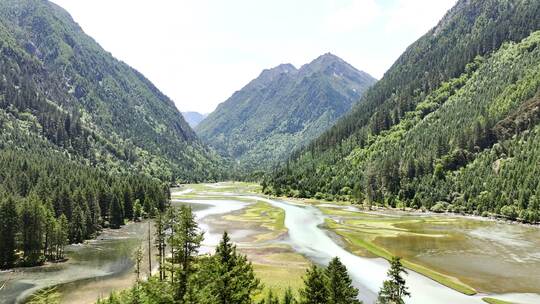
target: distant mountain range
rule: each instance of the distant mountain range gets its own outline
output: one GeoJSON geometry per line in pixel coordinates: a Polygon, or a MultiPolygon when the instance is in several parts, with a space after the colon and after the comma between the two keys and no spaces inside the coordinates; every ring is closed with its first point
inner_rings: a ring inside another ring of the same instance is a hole
{"type": "Polygon", "coordinates": [[[194,128],[203,120],[209,115],[207,114],[202,114],[198,112],[190,111],[185,111],[187,112],[182,112],[182,114],[184,118],[191,127],[194,128]]]}
{"type": "Polygon", "coordinates": [[[375,83],[376,79],[364,72],[358,70],[335,55],[327,53],[298,69],[290,64],[283,64],[263,71],[259,76],[229,98],[195,128],[202,140],[216,149],[223,155],[229,157],[246,169],[267,167],[284,160],[294,151],[309,142],[335,123],[340,117],[344,115],[369,87],[375,83]]]}

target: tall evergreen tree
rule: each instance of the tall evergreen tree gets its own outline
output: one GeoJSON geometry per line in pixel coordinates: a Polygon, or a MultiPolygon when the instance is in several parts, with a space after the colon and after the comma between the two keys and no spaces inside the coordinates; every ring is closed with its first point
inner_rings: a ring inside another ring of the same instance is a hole
{"type": "Polygon", "coordinates": [[[255,276],[251,262],[248,261],[245,255],[237,254],[236,246],[232,244],[227,232],[225,232],[222,239],[216,249],[216,253],[212,258],[211,269],[212,276],[210,277],[209,288],[209,295],[216,301],[213,303],[224,304],[247,304],[251,303],[251,298],[254,292],[261,288],[260,281],[255,276]]]}
{"type": "Polygon", "coordinates": [[[178,214],[180,218],[174,223],[174,235],[171,246],[174,246],[175,257],[175,262],[179,262],[179,266],[176,277],[177,281],[176,290],[176,299],[182,300],[187,291],[189,277],[193,272],[192,265],[198,253],[203,238],[203,234],[199,229],[193,213],[191,207],[182,205],[178,214]]]}
{"type": "Polygon", "coordinates": [[[86,236],[86,224],[85,222],[86,218],[81,208],[77,205],[73,211],[72,218],[70,224],[70,235],[69,240],[74,243],[79,243],[83,242],[86,236]]]}
{"type": "Polygon", "coordinates": [[[111,203],[110,216],[110,223],[111,227],[117,229],[124,225],[124,213],[120,190],[116,189],[113,192],[111,199],[112,199],[111,203]]]}
{"type": "Polygon", "coordinates": [[[57,259],[63,259],[64,257],[64,248],[69,242],[69,224],[67,218],[63,213],[59,218],[58,223],[58,230],[56,231],[57,247],[57,254],[56,252],[57,259]]]}
{"type": "Polygon", "coordinates": [[[265,298],[258,303],[260,304],[280,304],[279,301],[278,297],[274,294],[272,290],[270,288],[270,291],[269,289],[265,298]]]}
{"type": "Polygon", "coordinates": [[[283,296],[282,303],[283,304],[295,304],[296,302],[296,301],[293,294],[292,290],[289,286],[285,291],[283,296]]]}
{"type": "Polygon", "coordinates": [[[304,279],[303,277],[304,284],[304,288],[300,290],[300,304],[329,304],[329,293],[327,288],[327,284],[324,272],[321,268],[313,264],[306,272],[304,279]]]}
{"type": "Polygon", "coordinates": [[[390,268],[387,274],[389,279],[383,282],[383,286],[380,291],[377,302],[379,304],[403,304],[404,302],[403,297],[410,297],[410,293],[408,291],[405,280],[402,276],[402,273],[407,275],[407,272],[402,265],[399,257],[392,257],[390,264],[390,268]]]}
{"type": "Polygon", "coordinates": [[[158,212],[154,223],[155,225],[155,245],[158,250],[159,276],[160,280],[163,280],[165,276],[165,265],[166,233],[166,225],[165,218],[163,212],[158,212]]]}
{"type": "Polygon", "coordinates": [[[14,199],[8,196],[6,200],[0,203],[0,269],[4,269],[13,267],[16,261],[16,257],[15,253],[16,247],[16,235],[18,228],[18,217],[16,205],[14,199]]]}
{"type": "Polygon", "coordinates": [[[42,251],[44,227],[44,208],[36,195],[32,195],[26,198],[21,212],[21,222],[23,243],[24,259],[24,263],[27,265],[32,265],[41,264],[43,261],[42,251]]]}
{"type": "Polygon", "coordinates": [[[357,299],[358,295],[358,290],[352,285],[352,281],[348,274],[347,270],[345,266],[338,257],[333,258],[325,270],[325,272],[328,281],[327,286],[329,294],[329,304],[360,304],[361,302],[357,299]]]}

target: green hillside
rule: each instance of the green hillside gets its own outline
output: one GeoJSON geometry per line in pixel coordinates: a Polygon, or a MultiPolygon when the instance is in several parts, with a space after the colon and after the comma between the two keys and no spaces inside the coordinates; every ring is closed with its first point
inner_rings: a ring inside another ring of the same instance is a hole
{"type": "Polygon", "coordinates": [[[409,48],[377,84],[365,94],[364,100],[353,112],[300,153],[294,156],[283,169],[277,171],[267,180],[269,192],[305,197],[333,198],[403,207],[425,208],[437,211],[452,211],[487,215],[493,213],[530,222],[538,221],[539,203],[537,193],[540,180],[537,170],[540,153],[537,142],[538,104],[540,81],[540,32],[529,33],[540,28],[540,3],[527,1],[460,1],[437,26],[409,48]]]}
{"type": "Polygon", "coordinates": [[[335,55],[325,54],[298,69],[287,63],[262,72],[260,76],[235,93],[196,127],[197,134],[207,143],[224,155],[238,162],[243,169],[252,169],[268,167],[288,157],[291,152],[307,144],[331,126],[351,108],[352,104],[358,100],[365,90],[376,81],[373,77],[356,69],[335,55]]]}
{"type": "Polygon", "coordinates": [[[20,149],[52,149],[63,152],[71,158],[78,158],[82,163],[118,172],[136,171],[171,181],[194,181],[219,178],[221,168],[217,156],[202,144],[171,101],[141,74],[126,64],[114,58],[87,35],[80,28],[63,9],[47,1],[31,0],[8,0],[0,2],[0,98],[0,126],[3,130],[0,140],[1,147],[16,147],[20,149]]]}

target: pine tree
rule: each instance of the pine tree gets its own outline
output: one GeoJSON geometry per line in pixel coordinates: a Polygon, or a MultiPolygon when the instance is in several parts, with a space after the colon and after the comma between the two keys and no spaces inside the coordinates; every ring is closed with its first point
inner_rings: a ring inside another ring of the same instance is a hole
{"type": "Polygon", "coordinates": [[[32,195],[25,200],[21,213],[21,222],[23,242],[24,262],[27,265],[32,265],[41,264],[43,261],[42,251],[44,228],[44,209],[37,196],[32,195]]]}
{"type": "Polygon", "coordinates": [[[58,231],[56,232],[57,244],[57,259],[63,259],[64,257],[64,248],[69,242],[69,224],[67,218],[63,213],[59,218],[58,223],[58,231]]]}
{"type": "Polygon", "coordinates": [[[223,304],[247,304],[251,303],[251,298],[254,292],[261,288],[259,280],[255,276],[251,262],[247,260],[246,256],[237,253],[236,246],[232,244],[228,234],[225,232],[222,239],[216,249],[216,253],[213,257],[212,272],[214,275],[210,287],[210,293],[212,297],[216,299],[216,303],[223,304]]]}
{"type": "Polygon", "coordinates": [[[139,199],[136,199],[134,204],[133,207],[133,220],[136,221],[140,221],[143,216],[143,208],[141,204],[139,199]]]}
{"type": "Polygon", "coordinates": [[[313,264],[306,272],[306,274],[303,280],[304,282],[304,288],[300,290],[300,304],[329,304],[329,293],[327,288],[327,284],[324,272],[321,268],[313,264]]]}
{"type": "Polygon", "coordinates": [[[410,293],[408,291],[405,280],[402,276],[401,273],[407,274],[407,272],[402,265],[399,257],[392,257],[390,264],[390,268],[387,274],[388,276],[388,280],[384,281],[378,297],[377,303],[382,304],[403,304],[404,302],[403,297],[410,297],[410,293]]]}
{"type": "Polygon", "coordinates": [[[165,229],[166,231],[165,221],[163,212],[158,212],[155,221],[155,245],[158,250],[159,275],[160,280],[163,280],[165,276],[165,257],[166,241],[165,243],[166,236],[165,229]]]}
{"type": "Polygon", "coordinates": [[[296,301],[293,294],[292,290],[289,286],[285,291],[284,296],[283,294],[282,304],[295,304],[296,302],[296,301]]]}
{"type": "Polygon", "coordinates": [[[115,189],[112,196],[110,215],[110,223],[111,227],[117,229],[124,225],[124,213],[121,199],[119,190],[115,189]]]}
{"type": "Polygon", "coordinates": [[[86,224],[85,222],[86,218],[81,208],[77,205],[73,211],[72,219],[70,223],[70,241],[74,243],[81,243],[85,240],[86,236],[86,224]]]}
{"type": "Polygon", "coordinates": [[[124,185],[123,190],[123,198],[124,216],[129,219],[133,218],[133,205],[134,201],[133,196],[133,192],[130,186],[128,185],[124,185]]]}
{"type": "Polygon", "coordinates": [[[357,299],[358,295],[358,290],[352,285],[352,281],[348,274],[346,267],[341,262],[338,257],[334,257],[325,270],[326,277],[327,275],[328,284],[327,286],[329,294],[329,304],[360,304],[361,302],[357,299]]]}
{"type": "Polygon", "coordinates": [[[199,229],[191,208],[184,205],[180,207],[179,215],[180,217],[174,224],[174,236],[172,240],[171,246],[174,246],[175,259],[180,265],[176,276],[177,282],[176,299],[182,300],[187,291],[189,277],[193,272],[192,265],[197,255],[201,243],[203,239],[203,234],[199,229]]]}
{"type": "Polygon", "coordinates": [[[267,294],[265,298],[258,303],[261,304],[280,304],[279,301],[278,297],[274,295],[273,291],[270,289],[267,294]]]}
{"type": "Polygon", "coordinates": [[[13,267],[16,261],[15,248],[16,250],[16,233],[18,229],[18,216],[15,201],[9,195],[6,200],[0,204],[0,269],[4,269],[13,267]]]}

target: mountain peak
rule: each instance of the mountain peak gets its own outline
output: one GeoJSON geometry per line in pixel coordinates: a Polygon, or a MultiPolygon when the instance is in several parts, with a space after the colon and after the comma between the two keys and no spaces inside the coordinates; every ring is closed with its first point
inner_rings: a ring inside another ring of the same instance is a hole
{"type": "Polygon", "coordinates": [[[304,65],[300,68],[299,73],[304,77],[309,77],[315,74],[322,74],[329,76],[340,78],[347,79],[353,83],[372,83],[377,80],[367,73],[357,69],[339,57],[329,52],[318,57],[309,63],[304,65]]]}
{"type": "Polygon", "coordinates": [[[328,53],[297,70],[292,64],[282,64],[262,72],[260,76],[235,93],[197,126],[197,133],[203,141],[208,143],[223,154],[236,160],[240,166],[247,168],[267,168],[287,158],[291,152],[304,145],[329,127],[351,108],[353,104],[376,80],[371,77],[364,77],[362,73],[347,64],[336,56],[328,53]]]}
{"type": "Polygon", "coordinates": [[[349,64],[339,57],[331,53],[325,53],[315,59],[309,63],[302,66],[300,70],[307,74],[311,74],[317,72],[330,73],[341,73],[344,71],[350,71],[359,72],[358,70],[349,64]]]}
{"type": "Polygon", "coordinates": [[[321,55],[312,61],[312,63],[315,62],[323,62],[327,63],[336,62],[345,62],[345,61],[336,55],[330,52],[324,53],[326,54],[321,55]]]}

